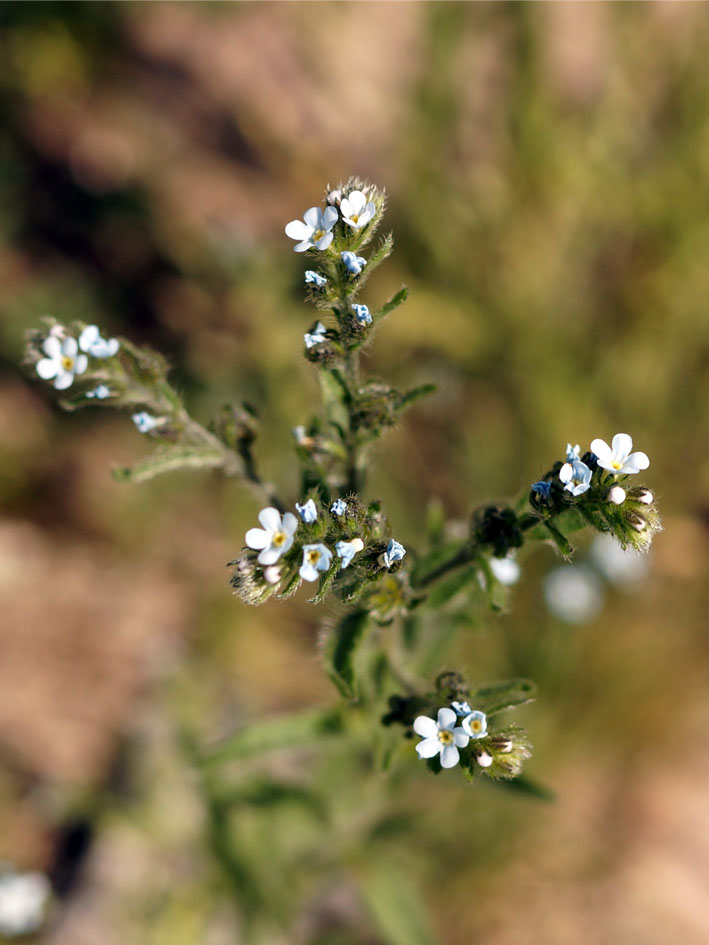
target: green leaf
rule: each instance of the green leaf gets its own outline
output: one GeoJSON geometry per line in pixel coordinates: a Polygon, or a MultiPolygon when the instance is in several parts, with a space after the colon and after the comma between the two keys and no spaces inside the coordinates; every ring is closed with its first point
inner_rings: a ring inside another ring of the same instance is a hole
{"type": "Polygon", "coordinates": [[[376,312],[373,316],[373,320],[375,324],[382,320],[390,314],[408,299],[409,290],[405,284],[396,294],[383,305],[381,309],[376,312]]]}
{"type": "Polygon", "coordinates": [[[471,696],[470,701],[472,708],[481,708],[488,716],[492,716],[506,709],[515,707],[533,701],[536,697],[536,686],[531,680],[523,679],[513,679],[477,689],[471,696]]]}
{"type": "Polygon", "coordinates": [[[245,726],[206,753],[199,761],[202,766],[213,765],[247,758],[270,751],[289,749],[309,745],[318,740],[336,735],[343,728],[339,713],[319,710],[310,710],[304,712],[257,721],[245,726]]]}
{"type": "Polygon", "coordinates": [[[319,588],[313,597],[309,599],[309,603],[317,604],[321,602],[329,591],[340,568],[340,559],[335,556],[328,571],[324,574],[320,581],[319,588]]]}
{"type": "Polygon", "coordinates": [[[446,580],[442,581],[432,590],[428,596],[428,603],[431,608],[437,608],[442,606],[459,593],[477,574],[477,567],[468,567],[457,572],[446,580]]]}
{"type": "Polygon", "coordinates": [[[113,469],[113,476],[117,481],[126,482],[143,482],[165,473],[183,469],[214,469],[223,466],[225,461],[225,454],[194,446],[183,445],[159,449],[134,465],[126,467],[117,467],[113,469]]]}
{"type": "Polygon", "coordinates": [[[364,610],[357,610],[348,614],[331,630],[325,647],[324,656],[327,669],[330,677],[342,695],[350,699],[355,699],[354,674],[353,662],[356,649],[363,639],[369,620],[369,614],[364,610]]]}
{"type": "Polygon", "coordinates": [[[360,888],[364,902],[378,930],[382,943],[389,945],[436,945],[436,940],[430,925],[430,920],[424,909],[419,891],[410,884],[405,871],[395,864],[384,864],[376,862],[370,862],[368,871],[360,877],[360,888]]]}
{"type": "Polygon", "coordinates": [[[568,561],[573,555],[573,548],[570,543],[562,533],[553,525],[548,520],[543,523],[547,532],[563,557],[568,561]]]}
{"type": "Polygon", "coordinates": [[[399,411],[405,409],[412,405],[419,400],[435,392],[438,387],[434,384],[430,383],[413,388],[400,396],[395,410],[399,411]]]}

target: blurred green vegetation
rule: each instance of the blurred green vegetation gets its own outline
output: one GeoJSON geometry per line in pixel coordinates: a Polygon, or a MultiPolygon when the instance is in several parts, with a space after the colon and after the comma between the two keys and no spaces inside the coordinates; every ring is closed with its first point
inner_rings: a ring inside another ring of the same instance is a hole
{"type": "MultiPolygon", "coordinates": [[[[682,805],[704,776],[697,758],[706,722],[706,526],[709,509],[709,266],[709,74],[705,66],[709,19],[705,4],[357,3],[123,4],[5,2],[0,9],[0,359],[0,493],[3,522],[29,521],[49,547],[87,550],[100,576],[119,567],[181,597],[174,643],[161,650],[145,626],[131,660],[153,666],[148,681],[126,697],[105,737],[127,766],[127,793],[99,765],[66,779],[22,763],[1,782],[5,822],[39,805],[28,782],[54,793],[1,855],[44,868],[55,860],[61,821],[77,806],[93,822],[98,860],[136,871],[136,883],[116,882],[117,867],[98,870],[99,906],[87,904],[84,939],[151,942],[236,941],[230,901],[263,942],[388,945],[661,942],[681,932],[685,943],[706,941],[701,916],[666,907],[644,804],[682,805]],[[396,254],[366,288],[375,306],[407,282],[411,298],[380,330],[365,368],[403,387],[434,379],[440,389],[378,447],[368,489],[383,500],[401,541],[416,547],[431,498],[463,521],[473,505],[518,494],[572,444],[627,431],[652,460],[648,478],[660,497],[666,528],[653,553],[650,577],[635,595],[615,594],[591,625],[570,629],[545,612],[540,581],[557,559],[548,548],[523,561],[523,579],[501,621],[471,617],[452,658],[478,680],[530,675],[540,686],[540,702],[524,712],[537,750],[529,772],[559,793],[556,806],[426,775],[407,744],[392,778],[375,773],[370,733],[353,718],[350,742],[246,762],[206,823],[177,733],[182,725],[210,740],[264,714],[330,705],[335,696],[317,666],[317,626],[324,616],[301,600],[250,612],[229,595],[225,567],[258,509],[236,484],[184,475],[131,490],[110,481],[110,464],[137,458],[143,446],[128,420],[94,411],[62,415],[20,367],[23,333],[43,315],[83,319],[165,352],[194,415],[204,420],[227,400],[256,403],[263,421],[262,469],[296,500],[290,429],[307,418],[317,395],[314,373],[298,354],[313,312],[302,305],[302,263],[281,231],[319,198],[325,185],[354,173],[388,187],[396,254]],[[603,921],[591,926],[610,882],[618,892],[603,921]],[[642,896],[633,883],[634,863],[648,885],[642,896]],[[293,795],[275,798],[284,779],[293,795]]],[[[680,832],[671,853],[680,875],[709,850],[680,832]]],[[[2,723],[0,743],[9,758],[36,732],[30,716],[21,731],[2,723]]],[[[46,621],[61,635],[64,624],[48,599],[46,621]]],[[[668,887],[681,905],[681,881],[668,887]]]]}

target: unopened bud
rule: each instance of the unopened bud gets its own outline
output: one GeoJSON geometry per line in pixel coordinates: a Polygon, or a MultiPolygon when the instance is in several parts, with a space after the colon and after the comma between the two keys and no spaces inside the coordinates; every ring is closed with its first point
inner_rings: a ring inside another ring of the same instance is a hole
{"type": "Polygon", "coordinates": [[[508,753],[512,751],[513,745],[511,741],[507,740],[498,747],[498,751],[502,753],[508,753]]]}
{"type": "Polygon", "coordinates": [[[339,206],[340,204],[342,195],[340,190],[335,189],[330,191],[327,195],[327,203],[331,206],[339,206]]]}
{"type": "Polygon", "coordinates": [[[626,498],[626,492],[620,485],[613,485],[608,492],[607,500],[611,503],[617,505],[622,505],[626,498]]]}
{"type": "Polygon", "coordinates": [[[647,505],[651,505],[654,500],[654,495],[650,490],[644,489],[636,497],[637,501],[647,505]]]}
{"type": "Polygon", "coordinates": [[[477,761],[480,766],[484,768],[487,768],[491,766],[493,762],[493,758],[488,752],[482,752],[477,755],[477,761]]]}
{"type": "Polygon", "coordinates": [[[265,581],[270,585],[275,585],[281,580],[281,568],[278,566],[272,565],[266,567],[263,572],[265,581]]]}
{"type": "Polygon", "coordinates": [[[646,520],[639,516],[632,515],[627,518],[628,524],[634,529],[639,532],[642,532],[646,528],[647,524],[646,520]]]}

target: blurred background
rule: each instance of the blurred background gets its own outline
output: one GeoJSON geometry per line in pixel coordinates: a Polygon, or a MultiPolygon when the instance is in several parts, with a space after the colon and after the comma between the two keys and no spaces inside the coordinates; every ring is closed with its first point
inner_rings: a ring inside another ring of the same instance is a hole
{"type": "Polygon", "coordinates": [[[709,71],[709,10],[696,3],[4,3],[0,14],[0,858],[19,873],[48,874],[55,894],[35,937],[52,945],[240,943],[249,930],[266,945],[512,945],[658,945],[709,942],[707,607],[709,323],[709,71]],[[453,658],[479,681],[520,674],[537,680],[541,699],[522,714],[537,749],[528,771],[558,795],[555,804],[426,774],[412,758],[391,780],[345,757],[316,762],[308,752],[276,761],[295,782],[317,769],[330,805],[326,813],[305,793],[273,806],[260,769],[237,773],[227,824],[205,818],[194,775],[180,748],[175,719],[186,721],[209,741],[254,718],[335,702],[317,660],[317,626],[329,612],[296,600],[250,611],[230,595],[226,568],[259,510],[247,491],[208,475],[180,475],[129,488],[111,480],[111,465],[136,460],[146,448],[127,417],[96,409],[63,415],[46,388],[21,370],[23,333],[45,315],[84,320],[168,354],[193,415],[204,421],[225,401],[247,399],[262,411],[262,470],[297,500],[290,429],[308,419],[317,395],[314,371],[299,355],[314,312],[302,305],[302,262],[282,228],[352,173],[386,186],[396,253],[369,283],[363,300],[378,306],[405,281],[412,297],[379,331],[366,368],[402,387],[433,379],[440,389],[379,447],[369,493],[384,500],[399,539],[415,547],[423,532],[421,508],[433,497],[462,522],[475,504],[513,497],[573,445],[626,430],[652,459],[646,481],[658,493],[665,526],[645,564],[621,578],[602,550],[581,548],[572,597],[591,600],[586,609],[564,610],[564,579],[550,547],[524,557],[509,614],[470,622],[453,658]],[[240,858],[219,862],[221,829],[230,830],[240,858]]]}

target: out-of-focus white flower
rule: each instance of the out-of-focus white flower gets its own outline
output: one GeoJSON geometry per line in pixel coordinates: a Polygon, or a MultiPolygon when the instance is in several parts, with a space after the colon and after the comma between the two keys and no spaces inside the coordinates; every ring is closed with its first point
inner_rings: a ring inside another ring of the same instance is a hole
{"type": "Polygon", "coordinates": [[[465,732],[473,739],[481,738],[487,736],[487,718],[484,712],[476,710],[470,713],[463,719],[462,726],[465,732]]]}
{"type": "Polygon", "coordinates": [[[622,587],[630,587],[637,584],[647,575],[649,568],[649,557],[631,548],[624,550],[621,546],[611,535],[602,534],[595,537],[590,547],[590,558],[595,567],[612,583],[622,587]]]}
{"type": "Polygon", "coordinates": [[[88,365],[88,357],[84,354],[77,354],[78,346],[76,339],[70,336],[61,340],[56,334],[51,334],[43,341],[42,348],[46,356],[38,361],[36,365],[37,374],[44,380],[54,380],[54,389],[63,390],[71,386],[75,377],[84,373],[88,365]]]}
{"type": "Polygon", "coordinates": [[[29,934],[38,930],[44,921],[45,911],[51,890],[48,879],[39,872],[20,874],[12,872],[0,876],[0,934],[6,937],[12,937],[29,934]]]}
{"type": "Polygon", "coordinates": [[[245,542],[248,547],[260,551],[258,558],[259,563],[263,565],[273,565],[281,555],[287,552],[293,544],[295,532],[298,526],[297,517],[288,511],[282,517],[276,508],[268,507],[261,510],[258,516],[262,529],[254,528],[248,530],[245,537],[245,542]]]}
{"type": "Polygon", "coordinates": [[[318,516],[317,512],[317,508],[313,499],[309,498],[304,504],[295,503],[295,507],[300,515],[303,522],[307,524],[311,524],[315,522],[318,516]]]}
{"type": "Polygon", "coordinates": [[[467,747],[469,740],[469,735],[460,727],[454,727],[457,720],[456,712],[452,708],[444,707],[438,710],[437,721],[426,716],[419,716],[414,720],[413,729],[423,740],[415,747],[421,759],[432,758],[440,754],[440,763],[443,768],[451,768],[458,764],[460,756],[458,748],[467,747]]]}
{"type": "Polygon", "coordinates": [[[324,342],[326,339],[325,333],[326,329],[322,322],[318,321],[313,331],[309,333],[304,334],[305,347],[309,349],[324,342]]]}
{"type": "Polygon", "coordinates": [[[338,497],[333,503],[330,508],[331,513],[340,516],[344,515],[347,510],[347,506],[346,502],[342,499],[338,497]]]}
{"type": "Polygon", "coordinates": [[[591,444],[591,450],[596,456],[600,467],[617,474],[634,474],[649,467],[649,459],[644,452],[632,452],[632,439],[628,434],[618,433],[613,438],[611,447],[603,439],[594,439],[591,444]]]}
{"type": "Polygon", "coordinates": [[[351,562],[355,554],[363,550],[364,546],[363,541],[358,537],[348,541],[341,540],[337,542],[335,546],[336,553],[342,560],[341,565],[342,569],[347,568],[351,562]]]}
{"type": "Polygon", "coordinates": [[[376,213],[376,206],[372,201],[368,201],[364,193],[358,190],[354,190],[346,197],[341,199],[340,206],[340,210],[343,218],[348,225],[354,229],[360,229],[367,225],[374,217],[376,213]]]}
{"type": "Polygon", "coordinates": [[[317,544],[309,544],[303,546],[303,562],[299,571],[300,577],[305,581],[313,582],[318,579],[318,571],[323,572],[329,569],[332,557],[332,552],[324,545],[319,543],[317,544]]]}
{"type": "Polygon", "coordinates": [[[567,623],[579,624],[589,621],[600,611],[603,603],[603,596],[601,583],[597,575],[588,568],[581,565],[565,565],[550,571],[544,583],[544,595],[549,610],[557,617],[567,623]]]}
{"type": "Polygon", "coordinates": [[[105,339],[100,335],[99,327],[95,325],[90,325],[83,330],[79,338],[79,347],[86,353],[95,358],[105,359],[113,356],[119,351],[120,344],[117,338],[105,339]]]}
{"type": "Polygon", "coordinates": [[[144,434],[151,432],[161,424],[161,419],[153,416],[149,413],[144,411],[132,415],[132,419],[138,431],[144,434]]]}
{"type": "Polygon", "coordinates": [[[85,396],[90,399],[97,399],[101,400],[110,397],[111,392],[107,385],[103,384],[100,384],[92,390],[86,392],[85,396]]]}
{"type": "Polygon", "coordinates": [[[497,580],[502,584],[508,586],[515,584],[519,579],[521,571],[519,563],[515,559],[514,555],[511,554],[504,558],[491,557],[489,560],[490,569],[497,580]]]}
{"type": "Polygon", "coordinates": [[[294,248],[294,252],[304,252],[310,249],[326,250],[334,239],[331,231],[339,216],[338,211],[331,205],[322,210],[317,207],[311,207],[304,214],[303,221],[295,220],[288,223],[285,228],[286,235],[295,240],[299,241],[294,248]]]}
{"type": "Polygon", "coordinates": [[[559,479],[564,485],[566,491],[570,491],[573,496],[578,496],[587,491],[590,487],[592,473],[590,468],[585,464],[577,459],[572,462],[564,464],[561,468],[559,474],[559,479]]]}

